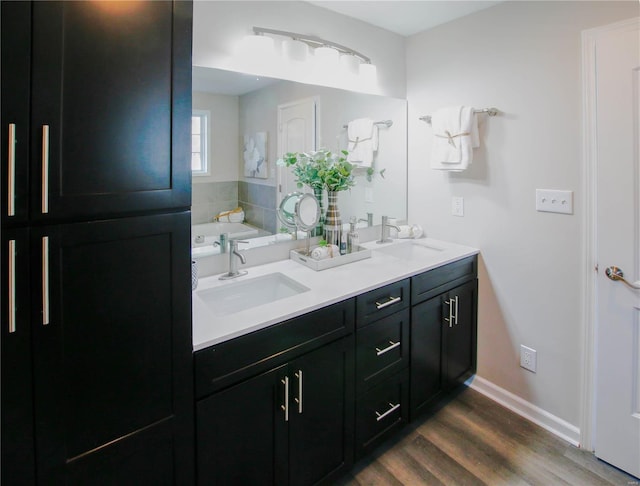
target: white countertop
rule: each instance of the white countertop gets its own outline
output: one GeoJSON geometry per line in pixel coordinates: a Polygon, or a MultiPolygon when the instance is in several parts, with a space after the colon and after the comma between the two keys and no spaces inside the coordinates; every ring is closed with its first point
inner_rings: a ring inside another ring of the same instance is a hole
{"type": "Polygon", "coordinates": [[[332,304],[445,264],[479,253],[477,249],[428,238],[412,240],[395,240],[391,243],[379,245],[373,241],[361,245],[373,249],[371,258],[317,272],[290,259],[248,268],[248,275],[229,280],[219,280],[219,274],[200,279],[196,291],[192,292],[193,312],[193,350],[197,351],[211,346],[332,304]],[[227,315],[219,316],[212,311],[198,293],[204,290],[229,285],[273,273],[280,273],[311,289],[305,292],[227,315]],[[427,251],[421,249],[412,252],[408,246],[399,251],[406,256],[401,258],[385,252],[386,247],[408,244],[422,245],[435,250],[427,251]]]}

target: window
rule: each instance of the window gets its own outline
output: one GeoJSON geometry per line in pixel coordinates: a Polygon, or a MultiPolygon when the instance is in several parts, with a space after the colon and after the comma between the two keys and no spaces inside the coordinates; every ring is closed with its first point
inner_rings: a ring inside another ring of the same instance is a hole
{"type": "Polygon", "coordinates": [[[208,128],[209,112],[202,110],[193,110],[192,115],[192,153],[191,162],[193,175],[208,175],[210,171],[207,154],[208,128]]]}

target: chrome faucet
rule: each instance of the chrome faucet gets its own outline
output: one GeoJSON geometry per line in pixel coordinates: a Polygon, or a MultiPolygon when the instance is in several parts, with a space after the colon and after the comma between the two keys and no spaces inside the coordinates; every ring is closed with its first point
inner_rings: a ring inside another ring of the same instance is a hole
{"type": "Polygon", "coordinates": [[[389,237],[388,227],[395,228],[399,233],[401,229],[397,226],[388,223],[388,216],[382,216],[381,233],[380,240],[376,241],[376,243],[380,244],[384,243],[388,243],[392,241],[389,237]]]}
{"type": "Polygon", "coordinates": [[[227,249],[227,242],[229,234],[227,233],[221,233],[219,236],[219,241],[214,241],[213,244],[214,247],[219,246],[220,248],[220,253],[226,253],[227,249]]]}
{"type": "Polygon", "coordinates": [[[247,244],[250,242],[241,240],[230,239],[229,242],[230,247],[229,250],[229,269],[228,273],[223,275],[219,277],[220,280],[224,280],[236,278],[240,276],[245,275],[249,272],[245,271],[238,271],[238,266],[237,262],[236,257],[240,260],[242,264],[246,264],[246,259],[244,255],[238,251],[238,244],[243,243],[247,244]]]}
{"type": "Polygon", "coordinates": [[[369,212],[367,213],[367,217],[366,219],[362,218],[358,219],[358,222],[363,221],[367,223],[367,227],[369,227],[373,226],[373,213],[369,212]]]}

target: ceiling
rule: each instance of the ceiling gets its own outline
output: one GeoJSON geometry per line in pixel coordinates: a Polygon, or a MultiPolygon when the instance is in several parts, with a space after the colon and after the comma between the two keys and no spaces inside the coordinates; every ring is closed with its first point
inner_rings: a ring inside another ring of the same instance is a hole
{"type": "Polygon", "coordinates": [[[309,1],[308,3],[360,20],[406,37],[426,30],[472,13],[502,3],[499,1],[493,1],[475,0],[471,1],[457,0],[382,0],[378,1],[364,0],[357,1],[347,0],[334,0],[330,1],[309,1]]]}

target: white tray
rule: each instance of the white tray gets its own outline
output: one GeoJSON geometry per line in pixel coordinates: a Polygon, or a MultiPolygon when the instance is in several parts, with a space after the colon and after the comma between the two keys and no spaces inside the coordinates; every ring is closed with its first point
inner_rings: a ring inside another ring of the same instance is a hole
{"type": "Polygon", "coordinates": [[[314,270],[319,271],[350,263],[361,260],[366,259],[371,257],[371,249],[369,249],[358,246],[356,251],[335,257],[320,260],[316,260],[305,254],[303,250],[290,250],[290,259],[302,264],[314,270]]]}

